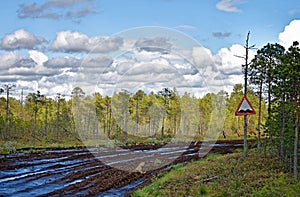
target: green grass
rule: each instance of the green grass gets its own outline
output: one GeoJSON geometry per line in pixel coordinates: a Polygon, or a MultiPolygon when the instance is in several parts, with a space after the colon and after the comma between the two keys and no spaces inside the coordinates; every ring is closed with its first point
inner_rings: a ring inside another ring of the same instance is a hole
{"type": "Polygon", "coordinates": [[[248,159],[243,159],[241,153],[234,153],[232,154],[222,156],[218,155],[210,155],[205,159],[190,163],[184,166],[180,166],[176,167],[169,172],[159,175],[160,178],[154,178],[153,183],[137,191],[133,195],[134,197],[153,196],[225,196],[223,197],[232,196],[300,196],[300,181],[295,181],[292,177],[292,175],[287,172],[285,166],[275,158],[269,157],[265,158],[261,157],[256,153],[250,153],[248,159]]]}

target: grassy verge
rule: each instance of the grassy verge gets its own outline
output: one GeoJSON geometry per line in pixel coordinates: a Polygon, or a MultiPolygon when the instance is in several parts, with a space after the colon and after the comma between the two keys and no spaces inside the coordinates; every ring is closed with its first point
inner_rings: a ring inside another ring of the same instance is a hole
{"type": "Polygon", "coordinates": [[[275,158],[269,157],[262,157],[255,153],[250,153],[248,159],[243,159],[240,153],[235,153],[222,156],[218,155],[210,155],[205,159],[190,163],[184,166],[179,166],[153,180],[153,183],[137,191],[133,195],[134,197],[151,196],[225,196],[296,196],[300,196],[300,181],[295,181],[292,177],[292,175],[287,172],[285,166],[275,158]]]}

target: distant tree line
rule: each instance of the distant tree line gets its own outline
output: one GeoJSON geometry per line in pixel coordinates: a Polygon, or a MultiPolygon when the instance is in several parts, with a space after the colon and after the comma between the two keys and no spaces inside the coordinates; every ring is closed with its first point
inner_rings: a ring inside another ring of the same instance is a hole
{"type": "MultiPolygon", "coordinates": [[[[85,95],[84,91],[79,87],[74,88],[71,93],[71,99],[67,100],[60,94],[57,94],[55,98],[46,97],[43,93],[39,91],[30,93],[26,96],[24,102],[13,97],[9,96],[8,99],[4,97],[0,97],[0,136],[3,141],[12,140],[30,142],[33,140],[40,141],[47,143],[53,142],[57,142],[70,139],[80,140],[86,138],[96,139],[98,137],[105,137],[102,139],[116,139],[125,142],[133,136],[157,138],[161,139],[166,138],[171,138],[176,135],[202,138],[210,132],[210,128],[212,124],[220,124],[214,132],[223,137],[240,136],[242,132],[243,124],[241,117],[234,116],[234,112],[240,102],[243,95],[242,91],[243,87],[241,84],[236,84],[230,97],[226,91],[221,91],[216,94],[212,93],[208,93],[202,98],[197,98],[187,92],[180,96],[176,89],[164,88],[156,93],[152,92],[146,94],[142,89],[132,94],[125,90],[116,93],[112,96],[103,96],[97,92],[92,95],[85,95]],[[222,102],[226,107],[223,114],[219,113],[225,118],[224,124],[221,122],[217,123],[212,117],[218,116],[218,112],[214,112],[222,102]]],[[[250,134],[256,135],[257,119],[254,115],[248,120],[250,134]]],[[[249,88],[249,98],[253,103],[255,108],[258,103],[258,99],[253,92],[249,88]]],[[[3,89],[2,95],[7,91],[3,89]]]]}

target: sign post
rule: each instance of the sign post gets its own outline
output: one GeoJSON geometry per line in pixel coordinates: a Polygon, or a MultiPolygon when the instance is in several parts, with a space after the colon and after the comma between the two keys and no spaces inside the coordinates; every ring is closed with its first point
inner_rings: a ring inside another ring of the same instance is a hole
{"type": "MultiPolygon", "coordinates": [[[[249,46],[249,42],[250,30],[247,35],[246,44],[244,47],[246,50],[246,52],[245,57],[240,57],[244,59],[245,59],[245,65],[243,65],[244,77],[245,82],[244,87],[244,96],[246,99],[247,103],[251,106],[249,102],[246,97],[247,95],[247,82],[248,70],[249,62],[248,64],[249,49],[251,49],[255,46],[249,46]]],[[[247,115],[249,115],[252,113],[250,112],[242,114],[243,116],[244,114],[244,156],[246,159],[247,155],[247,115]]],[[[239,112],[235,114],[237,115],[241,114],[239,112]]],[[[241,103],[243,102],[244,98],[243,99],[241,103]]],[[[236,56],[239,57],[241,56],[236,56]]]]}
{"type": "Polygon", "coordinates": [[[256,113],[254,109],[246,96],[243,96],[243,97],[238,107],[235,112],[235,115],[238,116],[243,116],[256,114],[256,113]]]}
{"type": "Polygon", "coordinates": [[[238,107],[235,112],[235,115],[238,116],[244,116],[244,157],[248,156],[247,155],[247,122],[247,115],[251,115],[256,114],[255,110],[254,109],[249,101],[246,96],[247,95],[244,95],[238,107]]]}

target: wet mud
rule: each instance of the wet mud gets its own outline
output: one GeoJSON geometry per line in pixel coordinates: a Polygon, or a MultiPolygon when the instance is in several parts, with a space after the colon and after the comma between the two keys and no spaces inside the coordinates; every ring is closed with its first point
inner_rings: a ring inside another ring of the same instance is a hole
{"type": "Polygon", "coordinates": [[[5,155],[0,155],[0,196],[103,196],[128,196],[134,190],[142,185],[147,183],[152,177],[174,165],[200,159],[210,153],[214,153],[225,154],[233,152],[236,148],[242,148],[243,141],[238,140],[232,141],[218,141],[215,143],[207,143],[195,142],[188,145],[182,144],[169,144],[164,146],[150,145],[145,146],[141,145],[111,149],[109,148],[89,148],[48,150],[42,153],[5,155]]]}

